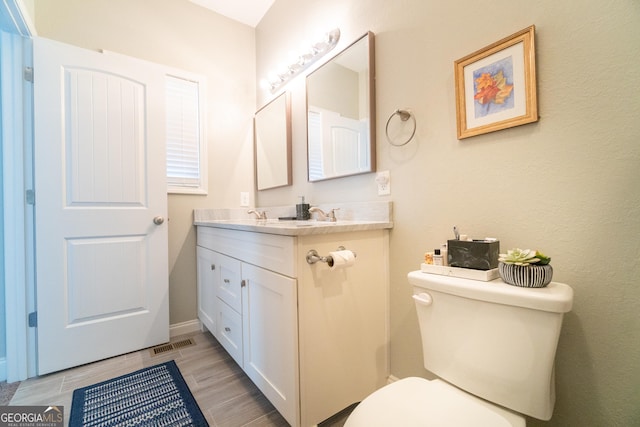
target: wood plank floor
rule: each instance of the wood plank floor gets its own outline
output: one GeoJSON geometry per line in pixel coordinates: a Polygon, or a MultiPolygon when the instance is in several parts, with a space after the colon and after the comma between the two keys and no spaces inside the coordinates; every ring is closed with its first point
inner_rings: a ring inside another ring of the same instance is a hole
{"type": "MultiPolygon", "coordinates": [[[[283,426],[289,425],[209,332],[191,334],[173,338],[171,342],[178,342],[190,337],[196,344],[154,355],[147,349],[55,373],[29,379],[21,383],[11,399],[10,405],[51,405],[64,406],[65,416],[65,425],[67,425],[71,405],[73,390],[170,360],[175,360],[192,393],[210,425],[214,427],[235,427],[248,426],[252,427],[283,426]]],[[[321,427],[341,427],[349,413],[345,411],[320,424],[321,427]]]]}

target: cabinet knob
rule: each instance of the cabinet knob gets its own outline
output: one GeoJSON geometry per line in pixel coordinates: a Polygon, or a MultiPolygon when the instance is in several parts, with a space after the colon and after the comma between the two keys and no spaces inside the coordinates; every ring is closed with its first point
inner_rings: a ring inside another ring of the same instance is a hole
{"type": "Polygon", "coordinates": [[[228,332],[232,331],[231,330],[231,328],[227,327],[225,327],[225,331],[228,332]]]}
{"type": "Polygon", "coordinates": [[[225,284],[229,284],[230,282],[230,280],[228,279],[223,279],[223,280],[225,284]]]}
{"type": "Polygon", "coordinates": [[[215,268],[215,264],[211,264],[211,270],[215,270],[216,266],[215,268]]]}
{"type": "Polygon", "coordinates": [[[246,287],[246,280],[242,280],[241,283],[241,287],[246,287]]]}

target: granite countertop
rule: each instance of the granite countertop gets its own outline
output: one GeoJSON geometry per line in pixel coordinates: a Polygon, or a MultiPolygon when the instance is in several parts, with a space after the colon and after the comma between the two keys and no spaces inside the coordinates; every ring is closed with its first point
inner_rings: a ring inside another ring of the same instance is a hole
{"type": "Polygon", "coordinates": [[[393,228],[391,202],[367,202],[363,203],[339,204],[320,206],[325,212],[335,208],[340,209],[336,212],[337,222],[319,221],[313,219],[304,221],[292,220],[281,220],[277,218],[295,216],[290,207],[273,207],[256,210],[265,210],[269,216],[277,216],[266,220],[259,220],[248,214],[246,209],[194,209],[194,225],[290,236],[312,235],[385,229],[393,228]]]}
{"type": "Polygon", "coordinates": [[[264,233],[293,236],[304,235],[311,235],[370,230],[383,229],[388,229],[393,227],[393,223],[389,222],[369,221],[346,221],[328,222],[311,220],[307,221],[286,220],[282,221],[276,220],[237,219],[235,220],[211,220],[195,221],[194,225],[264,233]]]}

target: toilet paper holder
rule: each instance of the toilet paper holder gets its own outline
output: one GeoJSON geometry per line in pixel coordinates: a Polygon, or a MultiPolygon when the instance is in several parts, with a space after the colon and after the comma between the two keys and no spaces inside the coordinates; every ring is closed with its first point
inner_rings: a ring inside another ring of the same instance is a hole
{"type": "MultiPolygon", "coordinates": [[[[319,253],[314,249],[307,251],[306,260],[308,264],[314,264],[317,262],[326,262],[331,268],[333,265],[333,259],[331,255],[325,256],[320,256],[319,253]]],[[[340,246],[336,249],[339,251],[346,250],[345,246],[340,246]]],[[[357,256],[355,252],[352,251],[355,258],[357,256]]]]}

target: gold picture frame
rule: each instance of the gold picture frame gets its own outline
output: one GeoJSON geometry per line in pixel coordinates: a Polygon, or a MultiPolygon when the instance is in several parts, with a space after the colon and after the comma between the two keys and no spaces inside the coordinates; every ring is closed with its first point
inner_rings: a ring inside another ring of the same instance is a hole
{"type": "Polygon", "coordinates": [[[461,139],[538,121],[536,86],[535,57],[535,27],[533,25],[455,61],[456,102],[457,116],[457,138],[461,139]]]}

